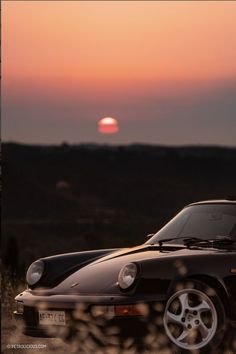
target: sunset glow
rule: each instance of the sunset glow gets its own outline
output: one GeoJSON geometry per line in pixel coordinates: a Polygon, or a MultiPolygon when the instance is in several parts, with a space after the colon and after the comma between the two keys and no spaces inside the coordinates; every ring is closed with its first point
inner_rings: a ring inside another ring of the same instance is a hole
{"type": "Polygon", "coordinates": [[[82,1],[5,1],[3,5],[4,27],[3,36],[4,42],[5,74],[16,77],[26,77],[31,79],[48,77],[52,79],[56,77],[76,79],[89,79],[96,82],[100,79],[125,80],[132,78],[146,79],[165,79],[182,78],[189,79],[230,77],[232,73],[236,74],[234,57],[236,30],[235,22],[236,2],[182,2],[128,1],[124,2],[82,1]],[[21,20],[27,17],[27,21],[21,20]]]}
{"type": "Polygon", "coordinates": [[[5,119],[3,137],[8,140],[46,142],[75,141],[81,142],[92,141],[102,142],[96,132],[97,117],[106,116],[107,112],[112,112],[122,124],[122,131],[113,137],[115,143],[143,142],[181,144],[186,143],[227,143],[234,144],[235,115],[236,109],[235,99],[236,91],[236,2],[226,1],[82,1],[3,1],[2,6],[2,89],[3,112],[5,119]]]}

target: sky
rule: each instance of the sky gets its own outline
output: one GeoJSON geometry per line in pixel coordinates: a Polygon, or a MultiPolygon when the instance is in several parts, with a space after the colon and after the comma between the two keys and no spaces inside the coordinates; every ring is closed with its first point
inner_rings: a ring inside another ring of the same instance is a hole
{"type": "Polygon", "coordinates": [[[225,1],[74,1],[2,1],[2,140],[26,143],[56,144],[64,142],[73,143],[100,143],[119,144],[140,143],[174,145],[197,144],[229,145],[236,146],[236,2],[225,1]],[[105,117],[115,117],[119,124],[119,132],[111,135],[99,133],[97,126],[99,119],[105,117]]]}

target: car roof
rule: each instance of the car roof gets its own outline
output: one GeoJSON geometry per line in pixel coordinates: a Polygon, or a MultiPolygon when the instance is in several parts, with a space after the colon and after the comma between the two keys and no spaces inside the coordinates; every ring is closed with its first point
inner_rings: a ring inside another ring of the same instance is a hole
{"type": "Polygon", "coordinates": [[[200,205],[209,204],[223,204],[236,205],[236,197],[235,199],[231,198],[233,199],[225,199],[211,200],[201,201],[193,203],[192,203],[186,206],[200,205]]]}

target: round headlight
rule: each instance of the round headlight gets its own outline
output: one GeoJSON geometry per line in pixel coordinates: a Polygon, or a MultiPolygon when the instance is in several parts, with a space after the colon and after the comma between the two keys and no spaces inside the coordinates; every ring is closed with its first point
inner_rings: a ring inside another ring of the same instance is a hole
{"type": "Polygon", "coordinates": [[[32,263],[28,269],[26,276],[26,280],[29,285],[33,285],[37,283],[41,278],[43,274],[44,270],[44,262],[39,260],[33,263],[32,263]]]}
{"type": "Polygon", "coordinates": [[[130,287],[134,282],[136,278],[137,272],[137,268],[136,264],[132,263],[130,263],[121,268],[118,277],[118,281],[119,285],[122,289],[126,289],[130,287]]]}

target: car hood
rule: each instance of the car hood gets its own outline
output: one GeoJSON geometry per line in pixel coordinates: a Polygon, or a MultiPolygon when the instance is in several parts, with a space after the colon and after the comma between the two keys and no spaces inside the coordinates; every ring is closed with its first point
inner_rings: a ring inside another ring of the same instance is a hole
{"type": "Polygon", "coordinates": [[[215,249],[189,249],[170,246],[164,247],[161,251],[159,247],[153,247],[145,243],[144,245],[132,248],[123,249],[103,257],[88,264],[76,271],[52,289],[47,289],[45,294],[49,295],[56,294],[88,294],[92,295],[103,294],[114,294],[121,293],[117,281],[119,272],[124,265],[131,262],[135,262],[139,264],[142,277],[142,264],[146,262],[155,262],[158,266],[158,263],[165,259],[165,261],[173,263],[176,258],[180,259],[181,258],[197,256],[211,253],[222,252],[215,249]]]}

